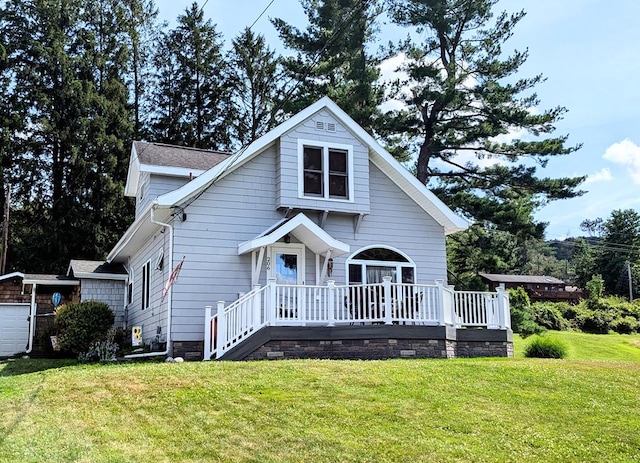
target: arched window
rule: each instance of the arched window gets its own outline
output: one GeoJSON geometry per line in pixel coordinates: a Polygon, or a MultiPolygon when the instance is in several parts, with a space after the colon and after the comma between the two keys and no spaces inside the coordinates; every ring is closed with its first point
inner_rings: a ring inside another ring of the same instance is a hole
{"type": "Polygon", "coordinates": [[[366,284],[381,283],[384,276],[392,276],[392,282],[415,283],[415,264],[406,254],[392,248],[384,246],[369,246],[358,251],[347,259],[347,272],[349,284],[366,284]]]}

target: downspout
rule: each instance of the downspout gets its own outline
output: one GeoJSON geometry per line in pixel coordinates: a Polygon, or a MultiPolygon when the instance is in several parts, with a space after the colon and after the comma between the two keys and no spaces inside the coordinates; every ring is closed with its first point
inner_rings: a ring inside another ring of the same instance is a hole
{"type": "MultiPolygon", "coordinates": [[[[125,358],[128,359],[151,357],[168,355],[171,350],[171,331],[172,309],[172,284],[169,288],[167,296],[167,323],[166,327],[167,339],[165,350],[160,352],[150,352],[138,354],[134,354],[126,355],[125,358]]],[[[155,207],[152,207],[150,219],[152,223],[168,228],[169,232],[169,252],[168,261],[169,259],[168,267],[170,271],[173,271],[173,228],[171,224],[158,221],[154,218],[155,207]]]]}
{"type": "Polygon", "coordinates": [[[36,317],[36,287],[37,285],[33,282],[32,287],[31,300],[29,322],[30,322],[29,329],[29,334],[28,347],[25,354],[29,354],[33,349],[33,339],[35,331],[36,317]]]}

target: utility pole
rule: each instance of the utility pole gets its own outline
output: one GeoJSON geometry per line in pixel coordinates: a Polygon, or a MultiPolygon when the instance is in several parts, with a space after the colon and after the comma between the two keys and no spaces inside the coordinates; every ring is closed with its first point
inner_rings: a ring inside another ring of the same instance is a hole
{"type": "Polygon", "coordinates": [[[633,300],[633,292],[632,279],[631,266],[631,262],[627,261],[628,280],[629,288],[629,297],[631,303],[633,300]]]}
{"type": "Polygon", "coordinates": [[[9,186],[7,186],[5,194],[4,216],[3,225],[3,229],[2,252],[0,266],[0,275],[5,275],[8,242],[9,226],[10,199],[11,190],[9,186]]]}

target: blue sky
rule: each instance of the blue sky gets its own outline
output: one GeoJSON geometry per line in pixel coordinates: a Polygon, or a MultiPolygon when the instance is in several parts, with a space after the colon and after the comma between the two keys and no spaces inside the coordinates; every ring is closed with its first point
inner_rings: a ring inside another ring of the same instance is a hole
{"type": "MultiPolygon", "coordinates": [[[[536,219],[548,222],[547,238],[560,238],[580,235],[579,223],[584,219],[607,218],[613,210],[631,208],[640,212],[640,88],[638,84],[640,73],[640,3],[636,0],[502,0],[495,11],[524,9],[527,13],[504,48],[508,50],[529,48],[529,58],[518,74],[523,77],[541,73],[548,79],[536,88],[543,110],[561,105],[570,110],[557,126],[556,134],[569,134],[569,144],[584,144],[578,152],[550,161],[546,168],[538,171],[540,176],[556,177],[588,175],[588,179],[580,188],[587,191],[582,197],[550,203],[536,213],[536,219]]],[[[204,7],[205,16],[214,22],[228,44],[237,33],[255,21],[272,0],[247,0],[231,2],[224,0],[199,0],[204,7]]],[[[265,13],[253,26],[253,30],[264,35],[272,48],[281,48],[279,39],[268,19],[277,16],[304,29],[307,20],[297,0],[274,0],[265,13]]],[[[171,22],[193,2],[184,0],[157,0],[161,18],[171,22]]],[[[387,26],[382,25],[383,39],[395,39],[387,26]]]]}

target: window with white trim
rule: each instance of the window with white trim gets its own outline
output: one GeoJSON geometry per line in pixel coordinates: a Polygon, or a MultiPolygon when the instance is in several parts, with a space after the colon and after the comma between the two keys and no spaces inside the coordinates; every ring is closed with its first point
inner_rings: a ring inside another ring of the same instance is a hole
{"type": "Polygon", "coordinates": [[[358,251],[351,256],[347,261],[348,284],[369,284],[382,283],[384,276],[392,276],[392,282],[415,283],[415,264],[409,257],[395,249],[385,246],[372,246],[358,251]]]}
{"type": "Polygon", "coordinates": [[[353,197],[353,165],[352,152],[352,146],[300,140],[299,145],[300,174],[299,191],[301,197],[351,201],[353,197]]]}
{"type": "Polygon", "coordinates": [[[150,305],[150,290],[151,262],[149,261],[143,265],[142,270],[141,296],[142,298],[141,302],[142,310],[147,309],[150,305]]]}

